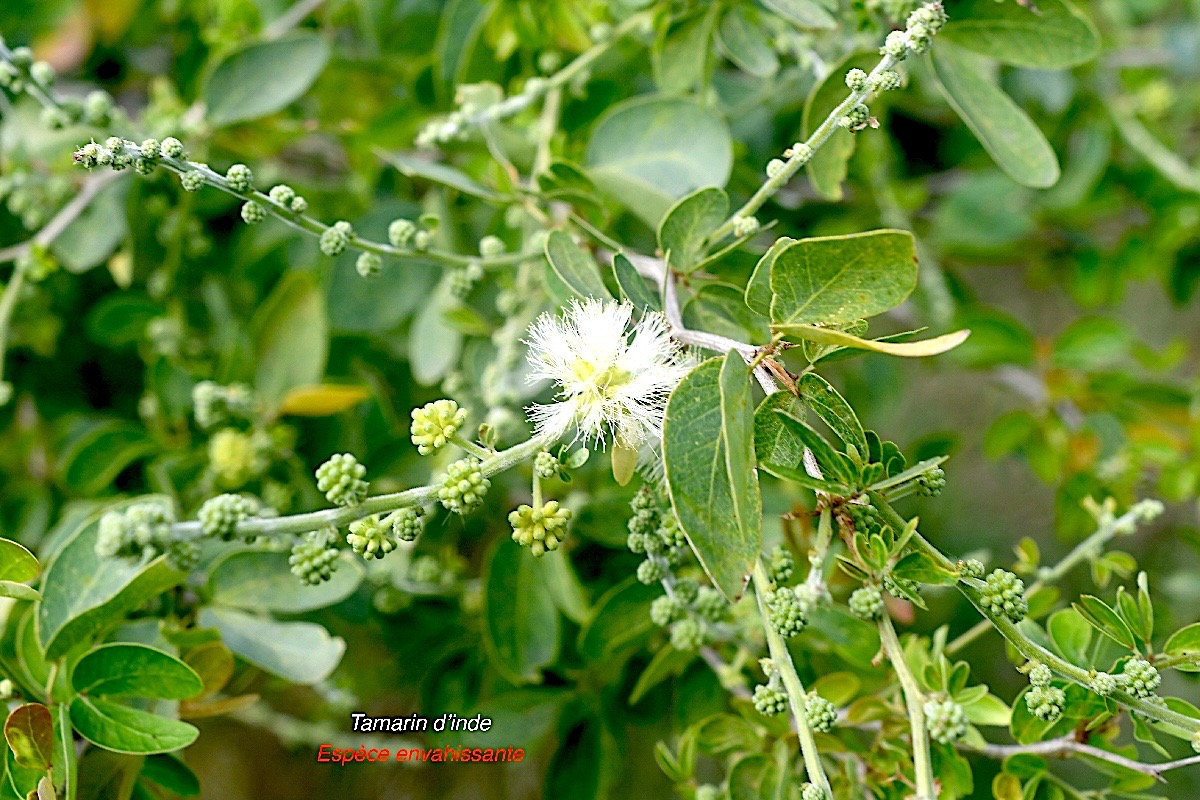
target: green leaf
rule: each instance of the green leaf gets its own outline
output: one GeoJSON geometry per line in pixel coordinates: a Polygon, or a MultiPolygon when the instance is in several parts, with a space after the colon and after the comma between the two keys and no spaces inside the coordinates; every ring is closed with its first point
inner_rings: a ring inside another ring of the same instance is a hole
{"type": "Polygon", "coordinates": [[[52,241],[51,252],[67,271],[78,274],[91,269],[107,261],[129,234],[129,225],[126,210],[126,200],[130,185],[130,180],[118,179],[111,185],[103,189],[91,203],[52,241]]]}
{"type": "Polygon", "coordinates": [[[749,368],[734,350],[721,359],[712,359],[693,369],[672,393],[666,409],[663,448],[665,470],[673,504],[687,538],[713,583],[732,603],[741,595],[760,548],[762,513],[761,497],[755,471],[754,441],[749,368]]]}
{"type": "Polygon", "coordinates": [[[581,625],[590,617],[591,609],[587,594],[574,569],[566,552],[561,549],[545,553],[542,557],[534,559],[543,581],[557,608],[570,620],[581,625]]]}
{"type": "Polygon", "coordinates": [[[811,685],[810,689],[839,707],[847,706],[862,688],[862,681],[858,676],[850,672],[825,673],[811,685]]]}
{"type": "Polygon", "coordinates": [[[85,426],[61,452],[57,467],[59,479],[66,488],[83,495],[94,495],[110,489],[114,480],[130,465],[159,451],[159,444],[140,426],[114,420],[106,420],[85,426]]]}
{"type": "Polygon", "coordinates": [[[392,153],[376,149],[376,153],[407,177],[427,180],[484,200],[499,200],[500,196],[466,174],[451,166],[426,159],[399,153],[392,153]]]}
{"type": "Polygon", "coordinates": [[[1093,636],[1093,628],[1085,618],[1074,609],[1061,609],[1050,616],[1046,623],[1047,632],[1059,655],[1068,661],[1078,666],[1089,666],[1090,647],[1093,636]]]}
{"type": "Polygon", "coordinates": [[[298,32],[277,40],[253,43],[229,54],[216,66],[204,86],[203,98],[207,106],[207,119],[212,125],[219,127],[242,121],[255,119],[281,110],[306,92],[322,71],[330,55],[329,47],[323,38],[311,32],[298,32]]]}
{"type": "Polygon", "coordinates": [[[191,768],[177,756],[170,754],[155,754],[146,758],[140,777],[151,782],[175,795],[186,797],[195,797],[200,795],[201,788],[199,780],[191,768]]]}
{"type": "Polygon", "coordinates": [[[935,467],[947,461],[949,457],[943,456],[924,460],[909,468],[903,470],[871,485],[869,489],[873,491],[883,491],[902,484],[935,467]]]}
{"type": "Polygon", "coordinates": [[[707,283],[684,306],[682,316],[686,327],[729,337],[739,341],[767,341],[771,335],[768,320],[747,306],[744,301],[743,291],[735,286],[721,283],[707,283]]]}
{"type": "Polygon", "coordinates": [[[899,560],[891,570],[892,574],[896,577],[933,585],[951,585],[957,582],[958,578],[957,574],[940,567],[931,557],[921,552],[910,552],[899,560]]]}
{"type": "Polygon", "coordinates": [[[786,19],[802,27],[818,30],[832,30],[837,27],[837,23],[833,16],[821,5],[811,0],[763,0],[764,4],[769,8],[786,19]]]}
{"type": "Polygon", "coordinates": [[[985,689],[984,695],[979,699],[969,704],[964,704],[964,710],[969,721],[975,725],[1008,727],[1011,723],[1012,711],[1009,706],[996,696],[986,693],[986,687],[980,687],[985,689]]]}
{"type": "Polygon", "coordinates": [[[77,696],[70,704],[71,721],[77,731],[86,739],[99,747],[119,753],[136,754],[150,754],[174,751],[190,745],[198,737],[198,730],[188,723],[163,717],[109,701],[77,696]]]}
{"type": "Polygon", "coordinates": [[[716,12],[720,6],[714,5],[709,8],[700,7],[696,12],[681,18],[670,15],[663,15],[663,23],[651,51],[651,62],[656,84],[663,95],[678,95],[691,94],[698,84],[703,83],[706,75],[716,12]]]}
{"type": "Polygon", "coordinates": [[[1200,672],[1200,623],[1193,623],[1177,631],[1168,638],[1163,649],[1164,653],[1169,656],[1191,655],[1195,657],[1195,661],[1191,664],[1179,664],[1176,669],[1189,672],[1200,672]]]}
{"type": "Polygon", "coordinates": [[[102,645],[85,654],[74,667],[71,676],[71,684],[76,693],[94,695],[128,696],[179,700],[194,697],[204,689],[201,678],[191,667],[168,653],[146,645],[127,643],[112,643],[102,645]]]}
{"type": "Polygon", "coordinates": [[[815,373],[809,372],[802,376],[797,385],[802,399],[842,441],[845,446],[853,445],[864,459],[869,451],[863,427],[853,409],[828,381],[815,373]]]}
{"type": "Polygon", "coordinates": [[[611,299],[612,295],[604,284],[598,266],[593,258],[574,241],[568,232],[561,230],[555,230],[550,233],[546,241],[545,248],[546,257],[555,273],[574,294],[581,298],[611,299]]]}
{"type": "Polygon", "coordinates": [[[910,233],[896,230],[879,230],[852,235],[804,239],[790,243],[778,253],[771,268],[770,285],[772,293],[771,316],[773,322],[784,325],[800,323],[828,325],[846,323],[883,313],[902,303],[917,286],[917,259],[914,239],[910,233]]]}
{"type": "Polygon", "coordinates": [[[337,560],[331,578],[315,586],[305,585],[292,574],[287,552],[235,551],[220,560],[210,568],[208,587],[212,603],[250,610],[264,609],[280,613],[301,613],[333,605],[349,597],[360,585],[365,575],[361,560],[347,553],[337,560]]]}
{"type": "Polygon", "coordinates": [[[669,207],[678,199],[699,188],[725,185],[732,167],[732,142],[726,122],[714,112],[687,98],[635,97],[610,108],[596,124],[587,148],[585,163],[593,180],[607,196],[628,208],[652,228],[656,228],[669,207]]]}
{"type": "Polygon", "coordinates": [[[940,42],[927,57],[938,87],[948,102],[1004,172],[1020,184],[1036,188],[1046,188],[1055,184],[1060,174],[1057,156],[1043,134],[1022,109],[989,78],[976,57],[965,50],[940,42]]]}
{"type": "Polygon", "coordinates": [[[872,351],[894,356],[915,358],[939,355],[957,347],[969,337],[970,331],[962,330],[925,340],[913,342],[889,342],[882,340],[869,340],[860,338],[838,330],[797,323],[774,325],[776,331],[787,336],[828,345],[872,351]]]}
{"type": "Polygon", "coordinates": [[[703,256],[707,239],[724,221],[729,211],[728,197],[721,188],[707,187],[695,191],[676,202],[667,212],[658,230],[658,240],[660,249],[672,269],[686,273],[691,271],[703,256]]]}
{"type": "Polygon", "coordinates": [[[640,642],[657,628],[648,616],[651,602],[662,594],[661,587],[643,585],[634,576],[630,577],[614,586],[599,598],[588,621],[581,627],[576,647],[584,658],[594,662],[608,662],[618,653],[640,642]]]}
{"type": "Polygon", "coordinates": [[[754,422],[755,450],[760,464],[772,464],[795,468],[802,463],[804,442],[781,418],[776,412],[780,411],[797,418],[803,418],[807,410],[799,398],[787,391],[780,390],[766,397],[756,410],[754,422]]]}
{"type": "Polygon", "coordinates": [[[779,59],[764,27],[758,24],[756,13],[752,19],[750,9],[743,7],[734,7],[723,16],[717,34],[717,41],[725,55],[743,71],[755,77],[766,78],[778,72],[780,65],[779,59]]]}
{"type": "Polygon", "coordinates": [[[770,285],[770,276],[773,265],[780,252],[797,240],[788,237],[779,237],[757,263],[755,268],[745,287],[745,303],[751,309],[764,316],[769,316],[772,297],[770,285]]]}
{"type": "Polygon", "coordinates": [[[612,268],[618,285],[623,295],[639,310],[648,310],[661,311],[661,301],[657,294],[648,284],[625,255],[618,253],[613,256],[612,268]]]}
{"type": "Polygon", "coordinates": [[[1101,600],[1091,595],[1081,595],[1078,602],[1072,604],[1073,608],[1088,622],[1099,631],[1130,650],[1137,651],[1136,641],[1133,634],[1125,623],[1116,612],[1101,600]]]}
{"type": "Polygon", "coordinates": [[[0,537],[0,580],[22,583],[26,583],[36,578],[41,570],[38,560],[29,550],[19,543],[0,537]]]}
{"type": "Polygon", "coordinates": [[[695,651],[687,650],[678,650],[672,646],[668,645],[659,649],[639,677],[629,697],[629,704],[636,704],[643,698],[645,694],[668,678],[674,676],[678,676],[697,655],[695,651]]]}
{"type": "Polygon", "coordinates": [[[295,388],[320,383],[323,376],[328,348],[328,327],[323,296],[309,273],[292,271],[285,274],[255,314],[252,325],[256,361],[255,388],[257,399],[273,414],[289,391],[295,388]]]}
{"type": "Polygon", "coordinates": [[[510,682],[519,684],[540,682],[542,669],[553,663],[559,652],[561,624],[555,602],[532,555],[517,543],[505,538],[492,551],[484,579],[484,638],[488,654],[499,671],[510,682]]]}
{"type": "Polygon", "coordinates": [[[219,630],[223,641],[234,654],[266,671],[295,683],[312,686],[326,679],[339,663],[346,647],[344,640],[333,636],[322,626],[306,622],[282,622],[231,609],[214,607],[202,609],[199,620],[201,627],[214,627],[219,630]]]}
{"type": "Polygon", "coordinates": [[[27,703],[16,708],[7,717],[4,728],[4,736],[15,757],[16,763],[23,767],[47,771],[52,767],[54,743],[53,720],[50,710],[44,705],[37,703],[27,703]]]}
{"type": "Polygon", "coordinates": [[[1012,2],[997,3],[992,0],[967,0],[955,7],[951,19],[938,36],[939,43],[947,41],[1007,64],[1035,69],[1053,70],[1069,68],[1092,60],[1099,53],[1100,43],[1099,35],[1091,21],[1074,6],[1064,0],[1037,0],[1036,9],[1012,2]]]}
{"type": "MultiPolygon", "coordinates": [[[[806,99],[802,119],[802,139],[808,139],[814,131],[849,95],[844,79],[848,69],[859,68],[869,73],[879,60],[878,51],[873,50],[851,53],[836,63],[820,81],[816,83],[806,99]]],[[[848,173],[848,165],[857,145],[856,134],[838,126],[819,149],[815,150],[805,168],[813,189],[821,198],[836,202],[843,199],[843,185],[848,173]]]]}
{"type": "Polygon", "coordinates": [[[113,347],[135,344],[142,340],[150,321],[165,314],[164,307],[144,294],[132,290],[107,294],[88,310],[85,324],[89,339],[113,347]]]}
{"type": "MultiPolygon", "coordinates": [[[[38,636],[49,660],[57,660],[78,643],[98,635],[153,598],[182,582],[187,575],[168,564],[164,556],[145,563],[119,558],[101,558],[94,552],[101,511],[83,519],[48,565],[42,583],[43,600],[38,608],[38,636]]],[[[122,508],[129,501],[105,509],[122,508]]]]}
{"type": "MultiPolygon", "coordinates": [[[[421,308],[413,322],[408,342],[407,352],[414,378],[421,385],[433,385],[447,375],[457,362],[462,351],[463,334],[448,322],[445,312],[451,302],[448,280],[443,279],[433,294],[421,308]]],[[[548,263],[545,269],[550,270],[548,263]]]]}
{"type": "Polygon", "coordinates": [[[781,421],[812,453],[826,481],[843,484],[848,487],[854,487],[858,482],[857,470],[848,457],[834,449],[822,436],[804,421],[783,411],[776,411],[781,421]]]}

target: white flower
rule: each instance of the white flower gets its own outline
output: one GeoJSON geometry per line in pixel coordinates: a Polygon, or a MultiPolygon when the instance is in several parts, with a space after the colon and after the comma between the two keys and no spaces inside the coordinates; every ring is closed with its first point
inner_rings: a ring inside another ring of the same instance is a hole
{"type": "Polygon", "coordinates": [[[633,307],[627,303],[591,299],[572,302],[561,317],[545,312],[532,324],[529,335],[530,382],[547,379],[558,385],[555,403],[531,405],[528,412],[540,435],[563,436],[573,427],[584,442],[611,437],[621,447],[635,450],[648,441],[657,441],[661,434],[665,405],[670,392],[683,378],[688,368],[680,362],[680,347],[670,338],[667,324],[662,314],[648,312],[630,329],[633,307]]]}

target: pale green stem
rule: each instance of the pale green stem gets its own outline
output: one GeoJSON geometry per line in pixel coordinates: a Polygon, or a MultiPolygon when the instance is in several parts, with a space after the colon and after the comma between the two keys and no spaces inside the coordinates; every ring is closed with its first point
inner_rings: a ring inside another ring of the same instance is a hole
{"type": "Polygon", "coordinates": [[[931,756],[923,706],[925,699],[918,683],[909,668],[890,618],[885,611],[878,622],[878,626],[883,650],[900,682],[910,720],[912,752],[916,787],[916,800],[936,800],[931,756]]]}
{"type": "Polygon", "coordinates": [[[492,451],[474,442],[468,440],[459,434],[456,434],[449,440],[455,445],[459,447],[469,454],[478,458],[482,461],[491,457],[496,454],[492,451]]]}
{"type": "Polygon", "coordinates": [[[752,196],[713,233],[709,240],[715,244],[733,231],[737,220],[753,216],[764,203],[786,185],[811,157],[840,127],[840,121],[853,108],[864,101],[871,93],[869,87],[882,72],[892,69],[899,61],[895,56],[885,55],[872,71],[863,89],[851,92],[826,118],[805,141],[808,151],[795,152],[785,161],[782,169],[774,176],[767,179],[752,196]]]}
{"type": "Polygon", "coordinates": [[[7,344],[13,313],[25,279],[25,269],[22,261],[18,261],[14,267],[13,272],[0,297],[0,406],[6,405],[12,393],[11,388],[3,381],[5,359],[7,344]]]}
{"type": "MultiPolygon", "coordinates": [[[[354,506],[333,508],[287,516],[248,519],[238,524],[234,532],[238,536],[275,536],[301,534],[328,526],[343,527],[351,522],[375,514],[386,513],[400,508],[426,505],[436,500],[441,483],[433,483],[400,492],[373,496],[354,506]]],[[[503,451],[494,454],[482,461],[480,468],[485,477],[490,477],[505,471],[529,459],[541,449],[548,447],[558,440],[555,436],[539,435],[503,451]]],[[[203,535],[198,521],[177,522],[172,529],[175,536],[186,539],[198,538],[203,535]]]]}
{"type": "Polygon", "coordinates": [[[808,724],[806,708],[806,693],[784,639],[770,623],[765,598],[772,589],[771,582],[760,557],[755,564],[753,572],[754,589],[770,655],[782,679],[792,712],[809,781],[823,790],[826,797],[832,797],[832,791],[821,760],[812,729],[808,724]]]}

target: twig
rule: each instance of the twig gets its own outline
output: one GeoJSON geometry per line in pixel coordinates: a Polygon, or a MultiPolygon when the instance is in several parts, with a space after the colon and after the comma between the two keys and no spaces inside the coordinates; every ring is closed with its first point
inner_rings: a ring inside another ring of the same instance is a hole
{"type": "Polygon", "coordinates": [[[983,746],[961,745],[963,749],[993,758],[1002,760],[1012,755],[1021,754],[1037,755],[1049,758],[1064,759],[1079,755],[1095,758],[1117,766],[1151,776],[1160,781],[1167,782],[1162,773],[1177,769],[1200,764],[1200,754],[1172,761],[1155,764],[1144,763],[1076,740],[1069,737],[1065,737],[1027,745],[1017,744],[1008,745],[988,743],[983,746]]]}
{"type": "Polygon", "coordinates": [[[298,25],[310,14],[316,11],[324,4],[325,0],[299,0],[282,15],[275,20],[264,30],[262,35],[265,40],[275,40],[289,32],[298,25]]]}

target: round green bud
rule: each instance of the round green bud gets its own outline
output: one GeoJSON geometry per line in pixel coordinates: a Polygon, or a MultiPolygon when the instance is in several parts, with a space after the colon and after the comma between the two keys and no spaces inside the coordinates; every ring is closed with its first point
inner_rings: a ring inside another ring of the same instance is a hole
{"type": "Polygon", "coordinates": [[[1090,678],[1089,687],[1096,694],[1102,697],[1106,697],[1112,694],[1118,687],[1118,683],[1115,677],[1105,672],[1098,672],[1090,678]]]}
{"type": "Polygon", "coordinates": [[[635,511],[633,515],[629,520],[627,524],[631,533],[637,533],[644,536],[656,536],[660,520],[660,516],[657,509],[640,509],[635,511]]]}
{"type": "Polygon", "coordinates": [[[957,561],[956,566],[959,572],[960,576],[969,578],[982,579],[986,573],[986,567],[981,561],[974,559],[966,559],[957,561]]]}
{"type": "Polygon", "coordinates": [[[888,574],[884,576],[883,583],[884,589],[896,598],[905,598],[910,595],[919,595],[921,590],[920,584],[916,581],[888,574]]]}
{"type": "Polygon", "coordinates": [[[642,544],[644,550],[647,555],[660,555],[665,549],[662,539],[655,534],[645,534],[642,544]]]}
{"type": "Polygon", "coordinates": [[[946,484],[945,475],[944,471],[939,467],[934,468],[919,475],[916,479],[917,490],[919,494],[929,497],[934,497],[939,496],[946,484]]]}
{"type": "Polygon", "coordinates": [[[646,544],[647,535],[639,532],[633,531],[628,534],[626,541],[627,546],[630,551],[636,554],[644,554],[646,551],[646,544]]]}
{"type": "MultiPolygon", "coordinates": [[[[43,125],[53,130],[60,130],[70,124],[70,118],[62,109],[50,107],[42,109],[41,116],[41,121],[43,125]]],[[[1,86],[3,81],[0,81],[1,86]]]]}
{"type": "Polygon", "coordinates": [[[411,410],[412,423],[410,427],[411,439],[421,455],[428,455],[438,451],[451,441],[466,421],[467,411],[460,408],[453,399],[442,399],[427,404],[421,408],[411,410]]]}
{"type": "Polygon", "coordinates": [[[704,644],[706,631],[702,622],[688,616],[675,622],[670,627],[670,638],[672,647],[681,651],[693,651],[698,649],[704,644]]]}
{"type": "Polygon", "coordinates": [[[687,539],[677,518],[673,512],[669,512],[660,516],[661,521],[655,532],[657,538],[662,542],[663,546],[669,549],[682,548],[687,546],[687,539]]]}
{"type": "Polygon", "coordinates": [[[168,543],[165,552],[168,563],[177,570],[190,573],[199,563],[201,555],[201,549],[198,543],[194,541],[175,540],[168,543]]]}
{"type": "Polygon", "coordinates": [[[291,211],[298,214],[303,214],[308,208],[307,200],[303,197],[298,195],[291,199],[289,204],[291,211]]]}
{"type": "Polygon", "coordinates": [[[1121,675],[1124,679],[1125,689],[1138,697],[1145,698],[1154,694],[1161,682],[1161,677],[1157,669],[1149,662],[1140,658],[1134,658],[1125,663],[1121,675]]]}
{"type": "Polygon", "coordinates": [[[370,252],[361,252],[356,261],[356,271],[361,277],[368,278],[376,276],[379,274],[382,268],[382,258],[377,254],[370,252]]]}
{"type": "Polygon", "coordinates": [[[422,531],[424,522],[424,510],[419,507],[408,507],[397,511],[392,518],[393,533],[399,541],[410,542],[415,541],[422,531]]]}
{"type": "Polygon", "coordinates": [[[198,171],[189,171],[184,173],[180,177],[181,185],[184,190],[188,192],[194,192],[198,191],[204,186],[205,182],[204,176],[198,171]]]}
{"type": "Polygon", "coordinates": [[[749,236],[757,232],[760,228],[760,224],[757,218],[753,216],[737,216],[734,221],[733,233],[737,238],[749,236]]]}
{"type": "Polygon", "coordinates": [[[665,578],[667,574],[667,568],[660,560],[651,558],[639,564],[636,575],[639,581],[644,584],[649,585],[658,582],[665,578]]]}
{"type": "Polygon", "coordinates": [[[836,706],[828,700],[822,697],[814,691],[806,693],[805,704],[805,714],[809,727],[816,733],[826,733],[832,730],[837,721],[838,713],[836,706]]]}
{"type": "Polygon", "coordinates": [[[13,64],[22,69],[29,69],[33,63],[34,57],[32,49],[27,46],[19,46],[12,49],[10,59],[13,64]]]}
{"type": "Polygon", "coordinates": [[[859,103],[854,106],[842,117],[838,120],[838,124],[842,127],[853,132],[860,130],[866,127],[870,124],[871,117],[869,108],[865,104],[859,103]]]}
{"type": "Polygon", "coordinates": [[[35,83],[44,88],[52,85],[56,76],[54,68],[48,63],[44,61],[37,61],[30,66],[29,71],[30,77],[35,83]]]}
{"type": "Polygon", "coordinates": [[[318,489],[324,493],[328,501],[336,505],[350,506],[359,504],[366,498],[370,485],[364,478],[366,471],[365,466],[359,463],[351,453],[334,454],[316,470],[315,476],[317,480],[318,489]]]}
{"type": "Polygon", "coordinates": [[[550,479],[558,476],[560,471],[560,462],[557,456],[547,451],[540,451],[535,457],[533,465],[533,471],[540,479],[550,479]]]}
{"type": "Polygon", "coordinates": [[[878,509],[869,503],[846,503],[842,508],[851,521],[855,531],[867,535],[878,533],[882,527],[882,516],[878,509]]]}
{"type": "Polygon", "coordinates": [[[506,251],[506,244],[498,237],[493,235],[489,235],[482,238],[479,243],[479,252],[482,257],[487,258],[494,258],[503,255],[506,251]]]}
{"type": "Polygon", "coordinates": [[[482,473],[480,460],[474,457],[467,457],[449,465],[438,490],[439,501],[448,510],[463,515],[482,503],[491,483],[482,473]]]}
{"type": "Polygon", "coordinates": [[[795,561],[790,551],[783,547],[776,547],[772,552],[768,568],[768,572],[773,582],[778,585],[784,585],[791,581],[794,574],[795,561]]]}
{"type": "Polygon", "coordinates": [[[710,784],[702,784],[695,790],[694,800],[719,800],[722,796],[719,788],[710,784]]]}
{"type": "Polygon", "coordinates": [[[699,596],[699,586],[696,581],[688,578],[677,579],[674,585],[674,593],[684,604],[691,604],[695,602],[699,596]]]}
{"type": "Polygon", "coordinates": [[[437,558],[429,555],[424,555],[414,559],[410,564],[407,574],[407,578],[415,583],[436,585],[448,583],[451,577],[437,558]]]}
{"type": "Polygon", "coordinates": [[[218,537],[226,541],[233,540],[238,524],[257,515],[261,509],[259,502],[251,497],[235,494],[222,494],[205,501],[198,510],[197,515],[203,535],[207,537],[218,537]]]}
{"type": "Polygon", "coordinates": [[[250,192],[253,188],[253,174],[249,167],[241,163],[232,165],[228,170],[225,177],[229,187],[236,192],[243,193],[250,192]]]}
{"type": "Polygon", "coordinates": [[[226,428],[216,432],[208,441],[208,457],[210,469],[218,484],[225,488],[238,488],[265,471],[269,464],[259,442],[251,435],[232,428],[226,428]]]}
{"type": "Polygon", "coordinates": [[[154,160],[138,157],[134,159],[133,166],[137,173],[143,175],[149,175],[153,173],[157,167],[157,164],[154,160]]]}
{"type": "Polygon", "coordinates": [[[823,789],[816,785],[811,783],[804,783],[801,795],[801,800],[829,800],[823,789]]]}
{"type": "Polygon", "coordinates": [[[855,617],[867,621],[876,621],[882,617],[884,610],[884,603],[882,595],[878,587],[872,585],[859,588],[851,594],[848,602],[850,611],[855,617]]]}
{"type": "Polygon", "coordinates": [[[1005,616],[1015,624],[1023,620],[1028,612],[1028,605],[1024,596],[1025,584],[1014,574],[1002,569],[996,569],[986,579],[984,588],[980,590],[980,601],[984,608],[993,614],[1005,616]]]}
{"type": "Polygon", "coordinates": [[[285,184],[278,184],[270,189],[268,195],[272,202],[276,203],[285,207],[290,207],[290,204],[296,196],[295,191],[289,186],[285,184]]]}
{"type": "Polygon", "coordinates": [[[884,70],[873,77],[870,81],[870,90],[877,92],[890,91],[899,89],[902,84],[902,78],[898,71],[892,70],[884,70]]]}
{"type": "Polygon", "coordinates": [[[853,68],[847,72],[845,79],[845,83],[850,90],[856,92],[861,91],[867,87],[868,74],[864,70],[857,68],[853,68]]]}
{"type": "Polygon", "coordinates": [[[788,705],[787,693],[763,684],[759,684],[755,688],[752,699],[755,709],[765,716],[773,716],[786,713],[788,705]]]}
{"type": "Polygon", "coordinates": [[[664,627],[681,618],[686,612],[683,602],[676,597],[665,595],[655,599],[652,603],[650,609],[650,618],[655,625],[664,627]]]}
{"type": "Polygon", "coordinates": [[[1200,753],[1200,732],[1196,732],[1192,737],[1190,743],[1192,748],[1195,752],[1200,753]]]}
{"type": "Polygon", "coordinates": [[[767,177],[772,179],[780,175],[783,171],[785,167],[785,162],[780,159],[776,158],[769,161],[766,167],[766,173],[767,177]]]}
{"type": "Polygon", "coordinates": [[[345,250],[349,243],[352,230],[350,223],[343,221],[339,221],[327,228],[321,234],[319,244],[321,252],[327,256],[332,257],[338,256],[345,250]]]}
{"type": "Polygon", "coordinates": [[[346,540],[354,552],[367,560],[382,558],[397,547],[397,543],[393,537],[393,529],[383,524],[378,516],[372,516],[350,523],[346,540]]]}
{"type": "MultiPolygon", "coordinates": [[[[694,598],[691,602],[692,609],[704,619],[710,622],[718,622],[726,618],[730,609],[729,604],[717,589],[708,586],[698,587],[694,598]]],[[[675,591],[679,594],[678,583],[675,591]]]]}
{"type": "Polygon", "coordinates": [[[1050,685],[1053,679],[1053,674],[1049,667],[1042,664],[1037,664],[1029,673],[1029,679],[1032,686],[1039,687],[1045,687],[1050,685]]]}
{"type": "Polygon", "coordinates": [[[109,123],[114,107],[113,99],[108,93],[100,90],[96,90],[89,93],[84,100],[84,117],[89,124],[103,126],[109,123]]]}
{"type": "Polygon", "coordinates": [[[100,558],[127,557],[144,557],[160,551],[172,542],[171,528],[175,520],[174,509],[166,502],[153,500],[134,503],[122,509],[107,512],[101,518],[94,547],[95,552],[100,558]]]}
{"type": "Polygon", "coordinates": [[[509,514],[509,522],[513,530],[512,539],[522,545],[530,548],[534,556],[542,556],[545,552],[556,550],[564,537],[571,515],[570,509],[562,508],[558,501],[547,501],[539,510],[527,505],[522,505],[509,514]]]}
{"type": "Polygon", "coordinates": [[[307,534],[293,546],[289,558],[291,572],[302,582],[309,585],[316,585],[329,580],[336,568],[339,551],[336,546],[337,528],[327,527],[307,534]]]}
{"type": "Polygon", "coordinates": [[[769,594],[765,598],[770,625],[785,639],[799,635],[807,624],[807,617],[805,610],[797,597],[789,588],[783,587],[769,594]]]}
{"type": "Polygon", "coordinates": [[[1034,685],[1025,695],[1026,706],[1031,714],[1044,721],[1051,722],[1058,720],[1061,716],[1065,707],[1065,694],[1062,689],[1049,685],[1034,685]]]}
{"type": "Polygon", "coordinates": [[[967,718],[962,706],[947,697],[943,699],[932,699],[926,702],[923,708],[930,738],[942,744],[952,744],[962,738],[967,733],[967,718]]]}
{"type": "Polygon", "coordinates": [[[244,222],[248,224],[256,224],[262,222],[266,217],[265,209],[256,201],[246,201],[241,208],[241,216],[244,222]]]}
{"type": "Polygon", "coordinates": [[[397,219],[390,223],[388,230],[388,235],[389,241],[394,247],[401,248],[405,247],[409,244],[417,230],[416,224],[410,220],[406,219],[397,219]]]}
{"type": "Polygon", "coordinates": [[[800,166],[806,164],[811,160],[813,153],[812,148],[808,145],[804,143],[796,143],[790,149],[790,158],[794,159],[800,166]]]}
{"type": "Polygon", "coordinates": [[[175,159],[181,158],[185,152],[183,144],[176,137],[168,137],[163,139],[160,147],[161,155],[168,158],[175,159]]]}

